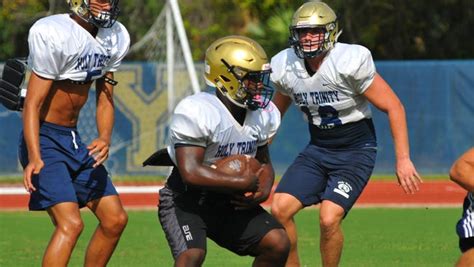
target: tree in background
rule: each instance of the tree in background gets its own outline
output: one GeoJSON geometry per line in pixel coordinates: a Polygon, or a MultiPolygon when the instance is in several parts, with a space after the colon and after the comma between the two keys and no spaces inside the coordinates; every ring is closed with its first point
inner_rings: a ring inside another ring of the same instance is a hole
{"type": "MultiPolygon", "coordinates": [[[[340,18],[340,26],[343,30],[340,40],[344,42],[361,44],[372,50],[375,60],[388,59],[461,59],[474,58],[474,37],[471,33],[474,26],[474,0],[420,0],[416,1],[402,0],[326,0],[328,4],[337,11],[340,18]]],[[[205,50],[213,40],[229,34],[247,35],[260,42],[270,56],[288,45],[288,28],[292,15],[298,6],[307,1],[301,0],[178,0],[192,51],[194,60],[203,61],[205,50]]],[[[0,61],[4,61],[8,58],[27,55],[27,30],[38,18],[54,13],[67,12],[67,7],[64,0],[3,0],[0,12],[0,61]]],[[[120,20],[129,30],[133,43],[139,41],[149,29],[162,9],[165,1],[133,0],[120,0],[122,15],[120,20]]],[[[145,60],[145,55],[131,54],[126,60],[145,60]]]]}
{"type": "Polygon", "coordinates": [[[474,38],[471,33],[474,26],[474,1],[466,0],[439,0],[435,1],[425,0],[414,1],[402,0],[337,0],[335,1],[328,1],[340,15],[344,32],[340,40],[351,43],[360,43],[370,48],[376,59],[461,59],[474,58],[474,50],[472,46],[474,38]]]}
{"type": "Polygon", "coordinates": [[[47,7],[49,6],[47,1],[30,0],[3,0],[1,4],[0,13],[0,61],[16,56],[22,57],[27,55],[27,40],[28,30],[33,23],[38,19],[47,15],[52,10],[47,7]]]}

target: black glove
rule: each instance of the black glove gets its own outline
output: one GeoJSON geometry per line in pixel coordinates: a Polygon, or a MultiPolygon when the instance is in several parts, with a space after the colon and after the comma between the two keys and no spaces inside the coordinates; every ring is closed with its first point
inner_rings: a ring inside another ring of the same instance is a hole
{"type": "Polygon", "coordinates": [[[150,156],[143,162],[143,166],[174,166],[174,164],[169,155],[166,148],[164,148],[159,150],[150,156]]]}
{"type": "Polygon", "coordinates": [[[26,89],[22,89],[21,87],[24,81],[26,70],[27,68],[25,62],[19,59],[8,59],[5,64],[3,69],[2,76],[0,80],[0,102],[7,108],[14,111],[20,111],[23,109],[23,105],[24,99],[26,95],[26,89]]]}

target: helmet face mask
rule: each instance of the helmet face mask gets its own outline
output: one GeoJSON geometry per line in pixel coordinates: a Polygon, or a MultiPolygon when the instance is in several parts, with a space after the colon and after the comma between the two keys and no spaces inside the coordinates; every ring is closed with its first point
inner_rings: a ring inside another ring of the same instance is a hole
{"type": "Polygon", "coordinates": [[[270,85],[270,77],[271,69],[266,55],[262,47],[257,43],[251,39],[241,36],[227,36],[216,41],[206,50],[205,69],[205,78],[208,85],[215,87],[234,104],[240,107],[255,110],[259,108],[265,108],[270,101],[273,95],[273,89],[270,85]]]}
{"type": "Polygon", "coordinates": [[[71,11],[78,16],[87,22],[94,25],[98,28],[111,28],[116,21],[119,14],[120,10],[118,6],[119,0],[108,0],[110,7],[108,10],[104,10],[97,6],[101,5],[95,3],[91,4],[91,0],[65,0],[69,5],[71,11]]]}
{"type": "Polygon", "coordinates": [[[333,48],[341,32],[339,31],[337,17],[333,10],[329,6],[322,2],[308,2],[304,4],[294,13],[291,26],[289,27],[290,35],[289,42],[290,46],[294,48],[296,55],[301,58],[313,58],[333,48]],[[306,32],[319,33],[324,37],[316,41],[307,41],[301,42],[301,36],[306,32]]]}
{"type": "MultiPolygon", "coordinates": [[[[239,106],[247,108],[251,110],[255,110],[259,108],[265,108],[273,97],[273,90],[270,84],[270,79],[271,69],[259,71],[248,71],[236,66],[230,66],[224,61],[222,62],[228,67],[229,71],[239,82],[239,87],[236,91],[234,96],[230,100],[239,106]]],[[[227,93],[226,94],[227,97],[232,96],[227,93]]]]}

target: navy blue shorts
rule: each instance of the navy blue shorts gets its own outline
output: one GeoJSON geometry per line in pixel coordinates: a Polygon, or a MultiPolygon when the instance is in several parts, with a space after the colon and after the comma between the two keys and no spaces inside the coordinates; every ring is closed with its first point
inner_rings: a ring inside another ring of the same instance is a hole
{"type": "MultiPolygon", "coordinates": [[[[32,182],[36,189],[30,194],[29,210],[44,210],[56,204],[64,202],[76,202],[82,209],[89,201],[110,195],[118,195],[105,168],[102,164],[95,168],[92,167],[95,161],[92,157],[88,155],[88,150],[81,140],[76,128],[65,127],[46,122],[42,122],[40,126],[39,140],[41,157],[44,163],[44,166],[38,175],[32,175],[32,182]]],[[[23,132],[20,136],[19,155],[20,162],[24,169],[28,163],[28,153],[26,144],[23,137],[23,132]]]]}
{"type": "Polygon", "coordinates": [[[372,148],[328,149],[309,144],[297,157],[286,171],[278,185],[276,191],[278,193],[287,193],[297,198],[304,206],[308,206],[319,203],[323,200],[329,200],[343,207],[346,213],[350,210],[362,192],[368,181],[372,173],[376,158],[376,149],[372,148]]]}

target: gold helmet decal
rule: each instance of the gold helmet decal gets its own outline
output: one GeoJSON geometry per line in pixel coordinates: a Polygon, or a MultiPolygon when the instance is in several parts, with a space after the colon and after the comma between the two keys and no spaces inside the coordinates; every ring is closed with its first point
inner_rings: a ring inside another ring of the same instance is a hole
{"type": "Polygon", "coordinates": [[[71,11],[87,22],[92,24],[99,28],[110,28],[115,22],[117,18],[120,11],[118,6],[119,0],[110,0],[109,2],[110,6],[110,10],[97,10],[93,12],[91,8],[90,0],[66,0],[69,6],[71,11]]]}
{"type": "Polygon", "coordinates": [[[298,57],[303,58],[313,58],[333,48],[341,32],[339,31],[337,17],[335,13],[328,5],[323,2],[307,2],[297,9],[293,16],[290,28],[290,38],[289,42],[290,46],[294,48],[298,57]],[[303,46],[300,40],[300,33],[304,29],[320,29],[324,34],[324,39],[320,42],[309,45],[303,46]],[[314,49],[310,49],[307,47],[314,47],[314,49]]]}
{"type": "Polygon", "coordinates": [[[253,110],[266,107],[271,99],[274,90],[269,86],[271,70],[266,53],[260,45],[252,39],[242,36],[229,36],[217,40],[210,45],[206,52],[205,61],[205,80],[208,85],[215,87],[219,90],[233,103],[241,107],[248,108],[253,110]]]}

